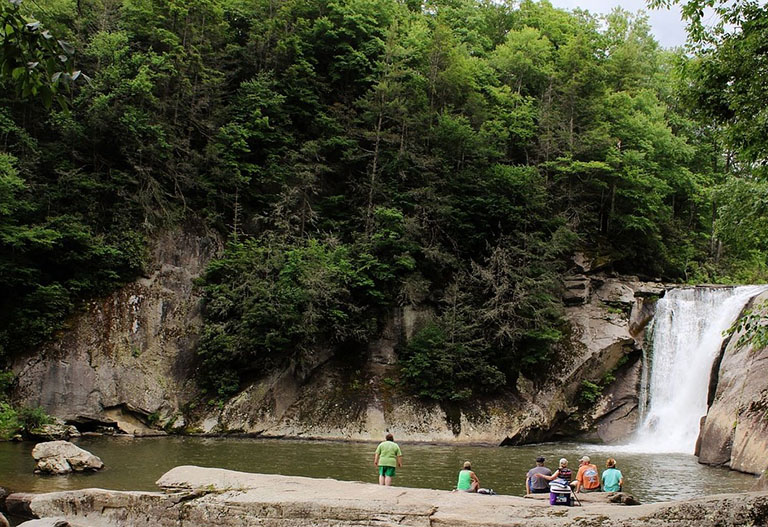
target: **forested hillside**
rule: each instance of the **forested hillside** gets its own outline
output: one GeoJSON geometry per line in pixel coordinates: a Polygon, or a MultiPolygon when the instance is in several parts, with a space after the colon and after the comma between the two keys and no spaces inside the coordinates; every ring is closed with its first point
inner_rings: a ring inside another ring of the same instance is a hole
{"type": "Polygon", "coordinates": [[[586,251],[617,272],[688,282],[766,282],[765,99],[760,82],[731,83],[734,68],[761,72],[766,15],[760,7],[736,13],[742,28],[725,37],[709,34],[709,46],[696,53],[661,49],[650,34],[646,16],[617,10],[605,18],[554,9],[547,1],[495,2],[484,0],[39,0],[35,3],[0,0],[2,16],[20,15],[43,22],[18,31],[3,30],[0,112],[0,353],[6,359],[46,341],[85,300],[106,293],[142,274],[148,238],[167,227],[193,221],[226,237],[227,249],[202,278],[206,323],[199,350],[201,384],[211,398],[231,396],[246,381],[320,346],[332,346],[338,356],[357,355],[378,332],[383,315],[400,305],[430,306],[437,315],[400,353],[403,386],[424,397],[453,401],[512,387],[520,371],[534,378],[568,331],[562,319],[561,278],[574,251],[586,251]],[[61,61],[84,74],[41,76],[13,40],[45,31],[61,40],[61,61]]]}

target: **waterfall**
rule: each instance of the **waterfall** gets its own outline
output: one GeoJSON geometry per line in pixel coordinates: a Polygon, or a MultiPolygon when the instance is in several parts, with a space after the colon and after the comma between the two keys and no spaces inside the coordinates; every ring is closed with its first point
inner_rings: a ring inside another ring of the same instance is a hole
{"type": "Polygon", "coordinates": [[[650,371],[647,383],[647,394],[641,394],[641,423],[630,449],[639,452],[672,452],[693,453],[699,432],[700,419],[707,413],[707,398],[713,362],[718,355],[724,339],[722,333],[732,325],[747,302],[755,295],[765,290],[767,286],[745,286],[732,288],[707,288],[701,287],[670,290],[658,303],[650,337],[652,349],[643,367],[650,371]]]}

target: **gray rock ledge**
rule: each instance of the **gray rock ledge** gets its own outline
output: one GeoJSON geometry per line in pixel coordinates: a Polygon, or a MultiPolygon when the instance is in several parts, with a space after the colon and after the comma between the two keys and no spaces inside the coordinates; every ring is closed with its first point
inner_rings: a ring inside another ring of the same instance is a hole
{"type": "Polygon", "coordinates": [[[14,494],[8,497],[9,512],[69,522],[73,527],[243,527],[253,525],[272,527],[306,527],[314,525],[328,525],[336,527],[396,527],[522,526],[529,527],[589,526],[612,527],[725,527],[751,525],[765,525],[768,520],[768,492],[759,492],[710,496],[685,501],[641,505],[632,507],[599,503],[584,503],[583,507],[553,507],[542,501],[512,496],[486,496],[427,489],[379,486],[374,484],[287,476],[243,473],[228,470],[183,466],[172,469],[156,482],[165,492],[124,492],[93,489],[43,494],[14,494]]]}

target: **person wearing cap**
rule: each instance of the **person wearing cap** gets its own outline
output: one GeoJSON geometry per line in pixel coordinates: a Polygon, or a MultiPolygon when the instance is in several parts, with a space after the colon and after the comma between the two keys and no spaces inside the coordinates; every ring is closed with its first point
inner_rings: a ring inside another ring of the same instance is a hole
{"type": "Polygon", "coordinates": [[[606,462],[606,470],[603,471],[602,478],[603,490],[607,492],[619,492],[622,490],[623,480],[623,474],[616,468],[616,460],[610,457],[606,462]]]}
{"type": "Polygon", "coordinates": [[[541,474],[545,476],[550,476],[552,473],[550,469],[544,466],[545,458],[541,456],[535,458],[536,466],[528,471],[526,477],[526,494],[549,493],[549,487],[545,480],[536,477],[536,474],[541,474]]]}
{"type": "Polygon", "coordinates": [[[565,481],[565,484],[570,484],[573,477],[573,473],[568,467],[568,460],[565,458],[561,458],[559,461],[559,468],[552,474],[548,476],[541,474],[535,474],[534,477],[537,478],[542,478],[548,481],[552,481],[556,479],[561,479],[565,481]]]}
{"type": "Polygon", "coordinates": [[[596,465],[590,463],[590,457],[585,455],[579,460],[580,466],[577,474],[575,491],[578,492],[582,491],[587,492],[600,492],[600,479],[598,469],[596,465]]]}
{"type": "Polygon", "coordinates": [[[469,461],[465,461],[463,465],[463,469],[459,471],[457,486],[457,490],[467,492],[477,492],[480,486],[479,480],[475,473],[471,470],[471,464],[469,461]]]}

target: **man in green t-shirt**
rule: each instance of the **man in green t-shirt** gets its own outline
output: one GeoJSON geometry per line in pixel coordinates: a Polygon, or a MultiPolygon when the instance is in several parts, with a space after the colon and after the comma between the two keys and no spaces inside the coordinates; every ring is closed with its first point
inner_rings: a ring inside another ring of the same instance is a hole
{"type": "Polygon", "coordinates": [[[394,441],[393,434],[388,433],[385,440],[379,444],[375,452],[374,459],[374,465],[378,467],[379,471],[379,484],[390,486],[395,475],[396,467],[402,467],[402,453],[400,448],[394,441]]]}

